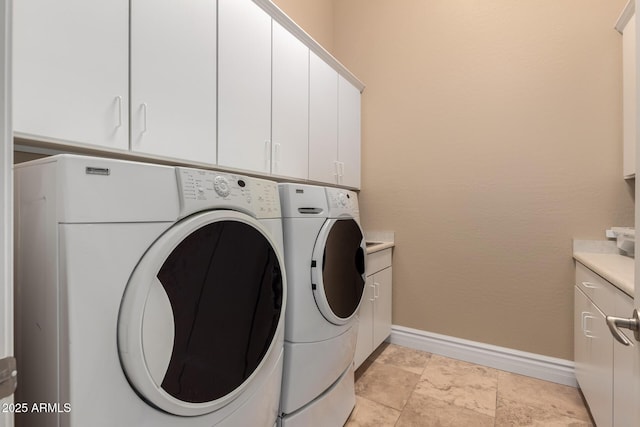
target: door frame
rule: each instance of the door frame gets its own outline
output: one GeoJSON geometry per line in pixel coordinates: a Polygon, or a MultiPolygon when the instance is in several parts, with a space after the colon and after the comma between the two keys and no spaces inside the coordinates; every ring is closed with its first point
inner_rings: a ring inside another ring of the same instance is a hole
{"type": "MultiPolygon", "coordinates": [[[[11,0],[0,0],[0,35],[2,39],[0,43],[0,69],[2,69],[0,87],[0,197],[1,203],[0,216],[0,312],[3,326],[0,326],[0,358],[13,356],[13,178],[12,174],[13,164],[13,151],[11,101],[11,28],[12,4],[11,0]]],[[[13,414],[3,412],[0,421],[0,426],[13,427],[13,414]]],[[[13,402],[13,396],[9,396],[0,402],[13,402]]]]}

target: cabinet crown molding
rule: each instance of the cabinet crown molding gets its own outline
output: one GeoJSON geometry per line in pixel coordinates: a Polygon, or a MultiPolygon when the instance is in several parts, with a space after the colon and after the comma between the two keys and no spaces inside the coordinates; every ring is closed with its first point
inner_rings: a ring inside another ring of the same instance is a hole
{"type": "Polygon", "coordinates": [[[624,32],[624,29],[631,18],[635,13],[635,0],[629,0],[626,5],[624,9],[621,13],[615,25],[615,29],[621,34],[624,32]]]}
{"type": "Polygon", "coordinates": [[[365,87],[364,83],[362,82],[341,63],[297,24],[276,5],[270,0],[251,0],[268,13],[271,17],[290,32],[307,46],[313,52],[327,63],[362,93],[365,87]]]}

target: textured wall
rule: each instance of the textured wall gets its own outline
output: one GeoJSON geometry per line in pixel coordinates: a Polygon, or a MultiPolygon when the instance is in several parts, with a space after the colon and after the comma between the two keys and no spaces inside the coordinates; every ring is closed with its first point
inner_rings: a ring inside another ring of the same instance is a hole
{"type": "MultiPolygon", "coordinates": [[[[573,285],[572,238],[603,239],[606,227],[633,224],[633,184],[622,180],[621,139],[621,36],[612,28],[626,0],[485,0],[340,0],[333,3],[333,21],[320,26],[334,28],[332,53],[367,85],[363,97],[363,159],[361,213],[366,230],[395,230],[397,245],[394,254],[394,324],[567,359],[573,358],[573,285]]],[[[289,14],[303,25],[316,14],[301,7],[289,14]]],[[[289,1],[276,1],[286,12],[289,1]]]]}

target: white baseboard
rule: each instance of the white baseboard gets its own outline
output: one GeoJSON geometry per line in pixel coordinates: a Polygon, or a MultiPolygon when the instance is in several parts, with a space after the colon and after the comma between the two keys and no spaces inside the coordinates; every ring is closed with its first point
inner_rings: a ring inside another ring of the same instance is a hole
{"type": "Polygon", "coordinates": [[[388,341],[395,344],[481,365],[557,383],[570,386],[577,387],[574,362],[568,360],[541,355],[472,341],[405,327],[393,325],[388,341]]]}

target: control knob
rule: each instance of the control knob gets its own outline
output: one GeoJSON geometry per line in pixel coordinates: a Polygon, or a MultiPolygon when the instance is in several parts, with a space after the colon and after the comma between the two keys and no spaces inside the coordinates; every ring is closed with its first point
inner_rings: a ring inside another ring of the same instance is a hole
{"type": "Polygon", "coordinates": [[[217,194],[222,197],[226,197],[230,194],[230,190],[228,182],[226,178],[222,176],[216,176],[214,179],[214,189],[217,194]]]}

